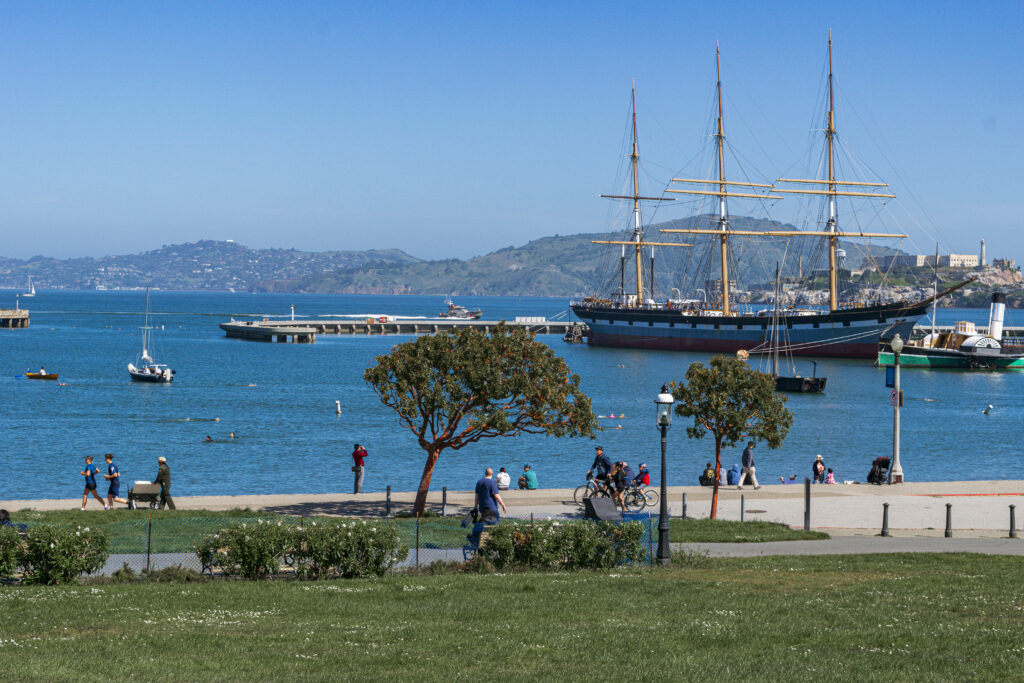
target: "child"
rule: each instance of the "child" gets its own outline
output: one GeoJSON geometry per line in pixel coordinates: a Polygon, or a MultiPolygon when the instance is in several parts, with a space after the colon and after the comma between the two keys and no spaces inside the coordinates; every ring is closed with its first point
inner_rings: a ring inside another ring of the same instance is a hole
{"type": "Polygon", "coordinates": [[[834,474],[832,468],[828,468],[827,475],[825,481],[826,484],[835,484],[835,479],[834,474]]]}
{"type": "Polygon", "coordinates": [[[104,509],[110,509],[97,492],[97,486],[95,477],[99,472],[98,468],[93,464],[93,456],[85,456],[85,461],[86,465],[84,470],[80,471],[80,475],[85,476],[85,488],[83,492],[81,510],[85,510],[89,492],[103,505],[104,509]]]}

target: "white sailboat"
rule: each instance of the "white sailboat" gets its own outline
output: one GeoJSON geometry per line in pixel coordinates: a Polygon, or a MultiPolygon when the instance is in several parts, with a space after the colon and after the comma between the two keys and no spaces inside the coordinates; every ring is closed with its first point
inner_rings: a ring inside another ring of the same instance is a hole
{"type": "Polygon", "coordinates": [[[34,297],[36,294],[35,288],[31,276],[29,276],[28,283],[29,287],[29,291],[23,293],[23,296],[28,297],[34,297]]]}
{"type": "Polygon", "coordinates": [[[131,363],[127,366],[131,379],[135,381],[155,383],[169,383],[173,381],[175,371],[171,369],[165,364],[157,363],[149,352],[151,337],[150,330],[154,329],[148,325],[148,319],[150,308],[149,288],[147,286],[146,295],[146,304],[145,321],[142,331],[142,351],[137,365],[131,363]]]}

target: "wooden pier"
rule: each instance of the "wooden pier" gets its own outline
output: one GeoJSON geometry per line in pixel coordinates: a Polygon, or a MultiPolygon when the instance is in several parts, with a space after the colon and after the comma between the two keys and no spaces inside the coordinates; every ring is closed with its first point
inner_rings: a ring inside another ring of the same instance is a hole
{"type": "MultiPolygon", "coordinates": [[[[227,337],[256,341],[286,343],[315,343],[317,335],[409,335],[432,334],[452,329],[473,328],[488,333],[498,325],[500,321],[491,321],[456,319],[368,319],[362,320],[324,321],[297,320],[231,321],[219,324],[227,337]]],[[[551,321],[531,318],[504,322],[511,327],[522,327],[539,335],[564,335],[573,328],[585,328],[584,323],[567,321],[551,321]]]]}
{"type": "Polygon", "coordinates": [[[0,328],[5,329],[20,329],[30,327],[30,320],[29,309],[0,309],[0,328]]]}

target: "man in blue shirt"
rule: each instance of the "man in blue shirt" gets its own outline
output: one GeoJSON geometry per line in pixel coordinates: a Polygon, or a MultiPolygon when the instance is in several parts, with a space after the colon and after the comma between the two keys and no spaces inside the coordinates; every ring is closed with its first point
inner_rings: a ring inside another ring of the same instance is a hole
{"type": "Polygon", "coordinates": [[[94,497],[103,505],[104,509],[109,509],[105,502],[97,493],[97,485],[95,477],[99,472],[98,468],[94,465],[92,456],[86,456],[85,461],[86,465],[84,470],[80,471],[80,475],[85,476],[85,488],[83,492],[81,510],[85,511],[89,493],[91,492],[94,497]]]}
{"type": "Polygon", "coordinates": [[[474,506],[480,513],[482,521],[487,524],[496,524],[499,520],[498,505],[506,515],[508,511],[498,492],[496,483],[493,479],[493,468],[486,468],[484,477],[476,482],[474,506]]]}
{"type": "Polygon", "coordinates": [[[108,472],[103,478],[108,481],[107,508],[113,508],[115,502],[125,504],[127,504],[127,500],[118,497],[119,493],[120,478],[119,469],[113,462],[113,454],[107,453],[105,456],[108,472]]]}
{"type": "Polygon", "coordinates": [[[612,464],[609,458],[604,455],[604,450],[602,446],[595,446],[596,453],[594,461],[590,469],[587,473],[588,480],[592,473],[595,475],[595,479],[603,486],[607,484],[610,473],[612,469],[612,464]]]}
{"type": "Polygon", "coordinates": [[[760,488],[756,478],[756,471],[753,452],[755,444],[754,441],[748,441],[746,449],[743,451],[741,459],[742,465],[742,472],[739,483],[735,488],[742,489],[745,482],[749,479],[756,489],[760,488]]]}

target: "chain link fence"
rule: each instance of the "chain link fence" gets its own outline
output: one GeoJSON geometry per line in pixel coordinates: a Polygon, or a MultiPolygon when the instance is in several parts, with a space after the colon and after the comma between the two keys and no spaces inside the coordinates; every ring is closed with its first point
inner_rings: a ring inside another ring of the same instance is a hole
{"type": "MultiPolygon", "coordinates": [[[[195,550],[202,540],[232,525],[247,524],[258,525],[260,521],[292,526],[338,522],[341,518],[276,515],[232,516],[207,516],[175,515],[149,515],[100,522],[94,525],[107,535],[109,555],[105,564],[94,576],[109,576],[126,568],[136,573],[151,572],[179,568],[218,577],[218,572],[207,564],[195,550]]],[[[478,549],[481,530],[492,528],[458,517],[429,516],[422,517],[369,518],[365,521],[372,523],[388,522],[395,525],[402,545],[410,549],[407,558],[395,566],[394,570],[430,565],[435,562],[461,562],[471,559],[478,549]]],[[[650,513],[642,512],[624,515],[623,521],[642,522],[644,529],[641,541],[647,555],[645,563],[653,563],[654,548],[653,527],[650,513]]],[[[538,524],[551,520],[548,516],[521,515],[502,517],[498,524],[538,524]]],[[[287,554],[281,558],[281,574],[291,572],[293,562],[287,554]]],[[[588,524],[588,520],[556,518],[562,524],[588,524]]],[[[27,529],[40,524],[54,524],[49,522],[28,522],[27,529]]]]}

